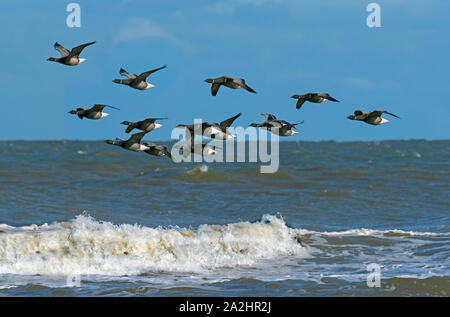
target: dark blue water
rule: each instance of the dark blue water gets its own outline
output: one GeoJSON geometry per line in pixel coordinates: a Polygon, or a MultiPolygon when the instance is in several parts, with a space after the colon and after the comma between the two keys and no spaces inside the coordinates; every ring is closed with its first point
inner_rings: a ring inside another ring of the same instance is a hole
{"type": "Polygon", "coordinates": [[[260,174],[260,163],[175,163],[168,159],[128,151],[99,142],[54,141],[50,142],[0,141],[0,281],[0,295],[139,295],[152,296],[191,295],[248,296],[305,296],[354,295],[358,296],[423,295],[448,296],[450,291],[450,226],[449,173],[450,141],[407,141],[359,142],[280,142],[280,170],[273,174],[260,174]],[[380,270],[381,287],[367,287],[368,265],[374,263],[380,270]],[[79,287],[67,287],[67,277],[72,275],[80,280],[79,287]]]}

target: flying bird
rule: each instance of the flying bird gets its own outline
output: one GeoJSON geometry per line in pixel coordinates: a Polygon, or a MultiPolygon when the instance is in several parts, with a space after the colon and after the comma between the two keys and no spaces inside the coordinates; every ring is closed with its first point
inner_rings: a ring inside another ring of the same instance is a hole
{"type": "Polygon", "coordinates": [[[103,110],[106,106],[107,107],[119,110],[121,109],[111,106],[99,104],[95,104],[93,107],[89,108],[77,108],[76,110],[72,110],[68,112],[68,113],[76,115],[81,119],[85,118],[89,119],[96,120],[100,119],[109,115],[108,113],[104,113],[103,110]]]}
{"type": "Polygon", "coordinates": [[[238,114],[219,123],[211,122],[204,122],[200,125],[194,124],[189,125],[181,124],[178,125],[177,128],[186,128],[186,140],[189,137],[190,144],[193,144],[193,141],[195,134],[215,139],[223,140],[228,139],[236,137],[227,131],[227,130],[231,125],[241,114],[241,113],[238,114]]]}
{"type": "Polygon", "coordinates": [[[234,89],[243,88],[248,91],[253,93],[257,93],[253,89],[246,84],[244,79],[240,78],[236,78],[227,76],[223,76],[218,78],[212,79],[206,79],[205,82],[210,83],[212,84],[211,89],[212,96],[216,96],[217,93],[221,85],[234,89]]]}
{"type": "Polygon", "coordinates": [[[304,123],[304,121],[297,123],[292,124],[284,120],[280,120],[276,118],[273,114],[262,113],[266,120],[262,123],[253,123],[248,126],[250,126],[265,129],[277,135],[282,136],[289,136],[294,135],[300,133],[293,130],[298,124],[304,123]]]}
{"type": "Polygon", "coordinates": [[[89,43],[83,44],[73,48],[72,48],[71,52],[58,43],[57,42],[54,44],[54,48],[58,51],[60,52],[61,56],[60,58],[51,57],[46,60],[56,62],[66,65],[71,66],[75,66],[85,61],[87,59],[83,58],[80,58],[79,56],[83,49],[88,46],[93,44],[97,42],[95,41],[89,43]]]}
{"type": "Polygon", "coordinates": [[[187,143],[183,145],[181,144],[177,144],[173,147],[179,151],[181,148],[183,157],[187,157],[192,153],[202,156],[206,156],[210,155],[215,154],[217,153],[215,144],[213,145],[206,143],[202,142],[197,144],[191,143],[187,143]]]}
{"type": "Polygon", "coordinates": [[[147,146],[149,149],[143,151],[151,155],[158,156],[158,157],[165,156],[172,158],[171,153],[166,149],[168,148],[164,146],[156,143],[150,142],[143,142],[143,145],[147,146]]]}
{"type": "Polygon", "coordinates": [[[163,126],[162,124],[155,123],[156,120],[161,120],[166,119],[168,118],[147,118],[147,119],[135,122],[124,121],[120,124],[127,125],[127,127],[125,131],[127,133],[131,132],[135,128],[140,130],[149,132],[155,129],[159,128],[163,126]]]}
{"type": "Polygon", "coordinates": [[[144,72],[139,75],[129,73],[125,70],[122,67],[119,72],[122,76],[128,77],[127,78],[129,79],[114,79],[113,82],[116,83],[130,86],[131,87],[140,90],[144,90],[155,87],[155,86],[147,82],[146,81],[147,77],[151,74],[162,69],[167,67],[167,65],[164,65],[164,66],[151,70],[144,72]]]}
{"type": "Polygon", "coordinates": [[[300,109],[304,102],[307,101],[315,103],[321,103],[327,100],[329,100],[335,102],[339,102],[338,100],[332,97],[327,93],[306,93],[308,94],[300,95],[295,95],[291,96],[291,98],[298,99],[296,106],[297,109],[300,109]]]}
{"type": "Polygon", "coordinates": [[[143,131],[145,132],[141,132],[131,135],[131,137],[130,138],[126,140],[117,138],[114,140],[106,140],[105,143],[113,145],[119,146],[127,150],[138,152],[143,151],[149,150],[151,148],[147,146],[140,143],[144,135],[149,132],[143,131]]]}
{"type": "Polygon", "coordinates": [[[373,125],[378,125],[383,124],[388,122],[390,121],[386,119],[381,117],[382,114],[385,113],[400,119],[400,117],[385,110],[375,110],[371,112],[369,111],[356,110],[355,112],[354,110],[354,115],[351,115],[347,117],[348,119],[353,120],[363,121],[366,123],[373,125]]]}

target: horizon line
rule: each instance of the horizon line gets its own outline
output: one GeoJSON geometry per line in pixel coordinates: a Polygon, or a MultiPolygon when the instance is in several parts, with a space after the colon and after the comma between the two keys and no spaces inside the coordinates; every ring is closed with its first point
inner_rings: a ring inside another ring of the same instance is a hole
{"type": "MultiPolygon", "coordinates": [[[[437,139],[417,138],[413,138],[409,139],[385,139],[363,140],[336,140],[332,139],[316,140],[281,140],[278,142],[286,142],[284,143],[293,142],[317,142],[315,143],[324,142],[346,143],[351,142],[376,142],[399,141],[450,141],[450,138],[437,139]]],[[[0,142],[104,142],[104,139],[3,139],[5,140],[0,139],[0,142]]],[[[169,140],[152,140],[152,142],[176,142],[181,140],[175,139],[169,140]]],[[[246,140],[243,142],[256,142],[259,140],[246,140]]],[[[238,142],[242,142],[244,141],[236,141],[238,142]]],[[[214,140],[213,138],[209,140],[214,140]]]]}

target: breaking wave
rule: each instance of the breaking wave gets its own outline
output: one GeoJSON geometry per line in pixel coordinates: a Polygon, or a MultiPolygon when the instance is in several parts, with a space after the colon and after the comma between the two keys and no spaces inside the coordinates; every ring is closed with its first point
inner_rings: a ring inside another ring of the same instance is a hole
{"type": "Polygon", "coordinates": [[[260,260],[275,258],[279,256],[294,255],[299,258],[308,256],[307,248],[298,243],[296,231],[287,227],[281,218],[267,215],[257,222],[241,222],[224,225],[202,225],[196,230],[175,227],[171,228],[154,228],[125,224],[115,225],[109,222],[100,222],[87,215],[79,215],[73,221],[22,227],[13,227],[6,225],[0,225],[0,274],[16,274],[29,275],[33,274],[56,275],[78,274],[121,275],[137,275],[152,272],[203,272],[211,269],[253,265],[260,260]]]}

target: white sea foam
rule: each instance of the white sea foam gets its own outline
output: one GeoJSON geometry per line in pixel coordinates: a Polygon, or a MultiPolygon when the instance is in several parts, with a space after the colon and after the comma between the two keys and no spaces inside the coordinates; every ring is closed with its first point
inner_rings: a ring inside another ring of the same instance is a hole
{"type": "Polygon", "coordinates": [[[331,236],[344,236],[348,235],[355,236],[382,236],[390,235],[413,236],[450,236],[450,232],[436,233],[438,232],[427,232],[405,231],[396,229],[384,230],[377,230],[362,228],[358,229],[353,229],[341,231],[324,232],[308,231],[304,231],[304,233],[312,233],[331,236]]]}
{"type": "Polygon", "coordinates": [[[32,274],[55,275],[88,274],[111,275],[136,275],[151,272],[203,272],[219,268],[232,268],[238,266],[250,266],[266,259],[275,259],[280,256],[308,257],[308,250],[297,242],[296,237],[298,233],[293,229],[288,228],[282,219],[274,216],[264,216],[260,222],[242,222],[225,225],[202,225],[196,230],[180,228],[171,229],[165,228],[153,228],[127,224],[115,225],[109,222],[100,222],[86,215],[81,215],[69,222],[60,222],[49,225],[21,227],[17,228],[0,224],[0,274],[18,274],[27,275],[32,274]]]}

